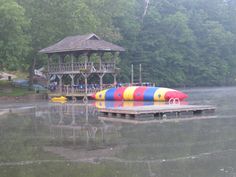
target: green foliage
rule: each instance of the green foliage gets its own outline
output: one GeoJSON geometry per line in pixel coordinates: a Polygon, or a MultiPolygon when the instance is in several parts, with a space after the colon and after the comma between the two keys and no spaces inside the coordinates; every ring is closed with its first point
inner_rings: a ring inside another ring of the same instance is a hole
{"type": "MultiPolygon", "coordinates": [[[[215,1],[197,0],[181,0],[171,1],[165,0],[157,1],[151,0],[145,17],[139,22],[140,26],[139,31],[133,30],[132,40],[128,37],[123,40],[122,44],[127,45],[128,51],[127,57],[128,61],[126,65],[128,65],[127,70],[128,71],[129,64],[134,63],[138,69],[138,63],[143,63],[143,80],[156,82],[158,85],[173,86],[228,85],[235,84],[236,77],[234,68],[235,58],[235,39],[236,33],[235,29],[236,21],[231,19],[235,17],[236,6],[231,4],[232,1],[227,2],[219,0],[215,1]]],[[[136,14],[143,8],[144,11],[144,4],[141,9],[137,8],[136,14]]],[[[126,36],[126,31],[121,31],[122,35],[126,36]]],[[[142,4],[142,2],[137,1],[137,3],[142,4]]]]}
{"type": "Polygon", "coordinates": [[[30,38],[30,37],[27,33],[27,31],[29,27],[29,22],[25,17],[24,13],[25,13],[24,9],[17,3],[12,0],[0,0],[0,22],[1,20],[0,27],[0,70],[7,68],[7,69],[14,70],[20,68],[25,65],[24,61],[25,61],[27,54],[30,50],[29,44],[30,38]]]}
{"type": "Polygon", "coordinates": [[[130,65],[134,63],[137,67],[140,62],[143,66],[143,80],[155,82],[159,85],[172,86],[228,85],[235,84],[236,73],[235,68],[236,64],[235,59],[236,53],[236,5],[234,1],[212,0],[177,0],[173,1],[167,0],[150,0],[146,14],[143,13],[146,5],[144,0],[56,0],[52,1],[48,0],[0,0],[0,68],[12,69],[16,70],[22,68],[26,70],[36,60],[36,67],[40,67],[46,63],[47,57],[38,54],[39,50],[67,36],[72,35],[91,33],[95,33],[103,38],[124,46],[128,50],[121,57],[119,64],[122,69],[120,77],[120,82],[128,82],[130,75],[130,65]]]}

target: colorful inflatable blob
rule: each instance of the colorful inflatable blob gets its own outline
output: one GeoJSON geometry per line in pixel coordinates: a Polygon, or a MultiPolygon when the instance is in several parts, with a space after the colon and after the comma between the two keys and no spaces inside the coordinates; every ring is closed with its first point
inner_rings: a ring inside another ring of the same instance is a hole
{"type": "Polygon", "coordinates": [[[185,93],[172,89],[160,87],[156,87],[136,86],[130,86],[126,87],[112,88],[104,90],[103,90],[92,95],[92,98],[96,100],[116,101],[168,101],[171,99],[177,99],[181,101],[188,97],[185,93]]]}

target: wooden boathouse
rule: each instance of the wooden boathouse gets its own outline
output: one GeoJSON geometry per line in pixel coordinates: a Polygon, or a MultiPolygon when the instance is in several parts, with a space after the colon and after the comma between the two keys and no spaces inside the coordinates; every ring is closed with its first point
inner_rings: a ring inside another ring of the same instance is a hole
{"type": "Polygon", "coordinates": [[[48,87],[50,91],[49,91],[48,95],[51,97],[64,95],[63,96],[75,98],[81,97],[87,100],[88,96],[107,87],[112,87],[116,83],[116,79],[119,69],[116,65],[116,58],[118,57],[119,53],[125,51],[125,49],[119,46],[103,40],[95,34],[89,34],[87,35],[83,35],[71,36],[67,37],[60,41],[50,46],[39,51],[41,53],[48,54],[47,75],[48,87]],[[113,83],[104,85],[103,83],[103,79],[106,74],[109,74],[113,76],[113,83]],[[89,79],[93,76],[97,76],[100,83],[89,83],[89,79]]]}

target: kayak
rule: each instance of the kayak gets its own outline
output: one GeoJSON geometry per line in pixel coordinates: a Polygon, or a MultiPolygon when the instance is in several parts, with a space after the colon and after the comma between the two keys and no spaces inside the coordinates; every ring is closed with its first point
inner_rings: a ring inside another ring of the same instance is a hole
{"type": "Polygon", "coordinates": [[[67,98],[63,96],[59,96],[61,97],[55,97],[51,98],[51,101],[54,102],[66,102],[67,100],[67,98]]]}

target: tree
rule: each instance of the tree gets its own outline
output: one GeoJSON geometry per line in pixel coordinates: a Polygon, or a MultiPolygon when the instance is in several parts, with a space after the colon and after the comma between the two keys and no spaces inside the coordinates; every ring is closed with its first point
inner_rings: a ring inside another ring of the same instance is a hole
{"type": "Polygon", "coordinates": [[[0,22],[1,20],[0,27],[0,70],[7,69],[14,70],[19,69],[23,67],[25,67],[25,61],[29,51],[30,51],[29,42],[30,42],[30,38],[31,37],[26,34],[29,28],[30,23],[29,22],[25,16],[25,13],[24,8],[14,1],[12,0],[0,0],[0,22]]]}
{"type": "Polygon", "coordinates": [[[89,33],[95,33],[107,40],[118,43],[127,49],[125,53],[121,55],[122,59],[119,64],[122,69],[122,73],[120,79],[125,82],[129,81],[130,69],[130,64],[143,64],[143,80],[156,82],[160,85],[169,86],[225,85],[231,84],[236,84],[236,73],[235,69],[236,65],[236,5],[234,0],[177,0],[173,1],[169,0],[115,0],[14,0],[0,0],[0,18],[1,22],[0,27],[0,62],[1,68],[19,69],[23,67],[33,66],[36,59],[36,67],[40,67],[46,64],[46,57],[37,54],[39,50],[52,44],[66,36],[89,33]]]}

